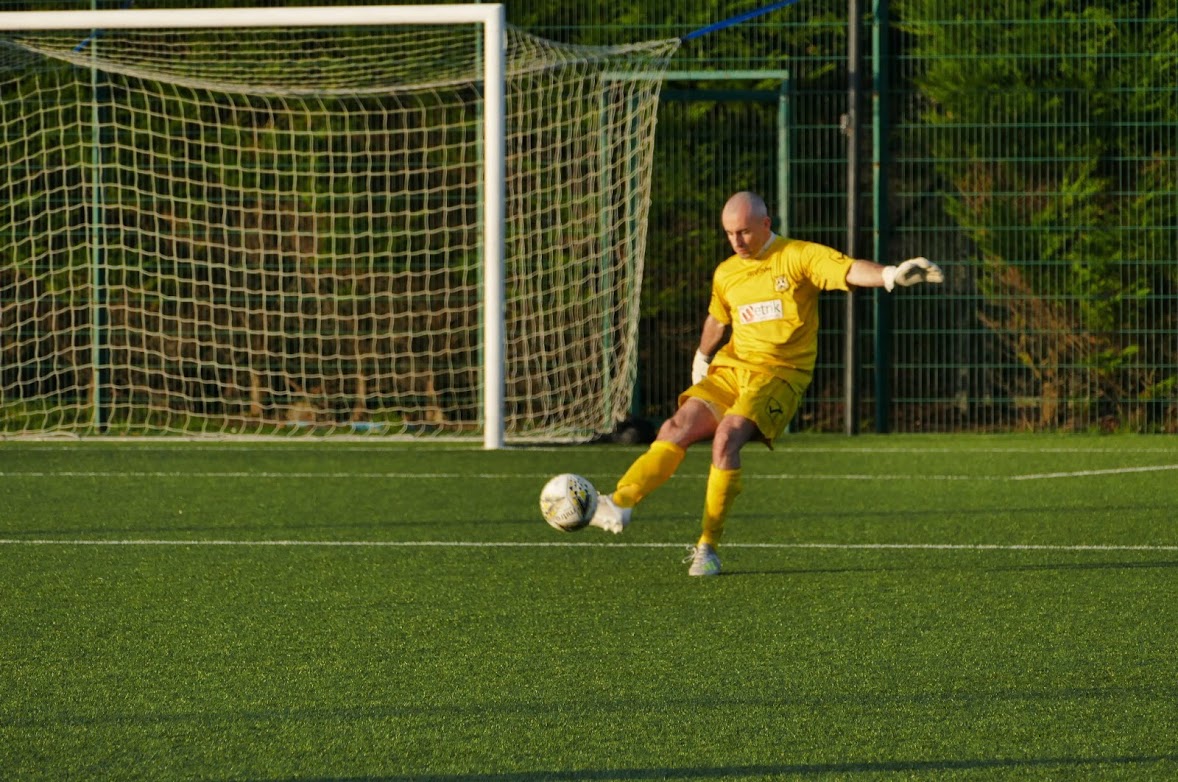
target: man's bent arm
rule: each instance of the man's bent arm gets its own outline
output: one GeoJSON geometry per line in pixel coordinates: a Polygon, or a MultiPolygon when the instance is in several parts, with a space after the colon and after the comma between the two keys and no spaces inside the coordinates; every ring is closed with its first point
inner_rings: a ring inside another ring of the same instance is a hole
{"type": "Polygon", "coordinates": [[[711,358],[727,340],[729,333],[729,327],[718,320],[713,316],[709,314],[705,320],[701,333],[699,352],[711,358]]]}

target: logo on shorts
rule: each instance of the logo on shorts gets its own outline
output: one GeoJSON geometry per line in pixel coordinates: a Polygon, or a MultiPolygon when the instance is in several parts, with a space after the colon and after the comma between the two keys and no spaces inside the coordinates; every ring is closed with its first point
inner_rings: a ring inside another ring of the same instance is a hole
{"type": "Polygon", "coordinates": [[[767,405],[767,410],[770,417],[777,417],[783,415],[783,410],[780,404],[775,400],[770,399],[767,405]]]}

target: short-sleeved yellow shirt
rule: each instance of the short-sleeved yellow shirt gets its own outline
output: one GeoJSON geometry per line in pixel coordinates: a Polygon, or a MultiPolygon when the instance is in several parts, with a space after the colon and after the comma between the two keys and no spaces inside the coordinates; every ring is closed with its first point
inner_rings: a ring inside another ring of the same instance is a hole
{"type": "Polygon", "coordinates": [[[848,290],[847,273],[855,260],[838,251],[816,243],[773,236],[756,259],[743,259],[735,255],[720,263],[714,272],[709,314],[731,328],[731,338],[717,353],[711,364],[767,372],[788,380],[797,372],[812,373],[816,361],[818,329],[818,294],[824,290],[848,290]]]}

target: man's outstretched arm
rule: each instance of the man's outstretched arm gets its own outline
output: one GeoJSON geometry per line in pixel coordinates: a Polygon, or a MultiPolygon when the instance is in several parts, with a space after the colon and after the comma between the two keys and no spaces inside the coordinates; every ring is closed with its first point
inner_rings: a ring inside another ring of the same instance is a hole
{"type": "Polygon", "coordinates": [[[883,287],[890,292],[896,287],[906,287],[921,283],[941,283],[944,278],[940,268],[925,258],[921,257],[907,260],[895,266],[885,266],[869,261],[856,260],[847,273],[847,282],[856,287],[883,287]]]}

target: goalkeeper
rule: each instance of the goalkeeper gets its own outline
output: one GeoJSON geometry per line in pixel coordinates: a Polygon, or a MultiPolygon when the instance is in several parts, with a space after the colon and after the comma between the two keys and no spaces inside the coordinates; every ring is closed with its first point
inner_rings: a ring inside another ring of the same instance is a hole
{"type": "Polygon", "coordinates": [[[944,280],[940,268],[921,257],[891,267],[855,259],[820,244],[775,236],[764,199],[752,192],[738,192],[728,200],[721,213],[722,226],[735,254],[720,264],[714,272],[710,303],[692,368],[692,386],[680,395],[678,411],[661,426],[655,441],[622,475],[613,494],[602,493],[592,525],[619,534],[629,523],[632,509],[678,470],[690,445],[711,438],[712,462],[707,483],[701,534],[688,559],[690,576],[718,575],[722,569],[717,551],[732,504],[741,491],[741,449],[752,439],[771,445],[793,417],[812,376],[816,358],[818,329],[817,306],[820,291],[873,287],[893,288],[944,280]]]}

